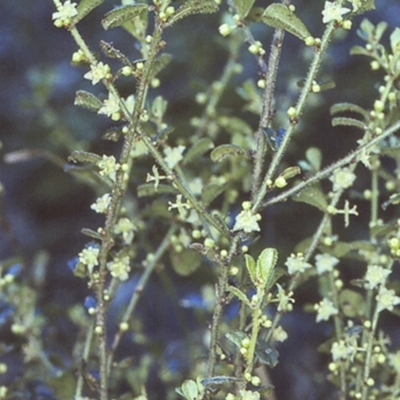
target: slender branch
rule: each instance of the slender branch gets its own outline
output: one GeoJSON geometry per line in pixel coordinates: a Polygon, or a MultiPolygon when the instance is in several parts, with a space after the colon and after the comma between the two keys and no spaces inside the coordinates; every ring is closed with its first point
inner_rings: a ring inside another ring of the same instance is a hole
{"type": "Polygon", "coordinates": [[[260,209],[262,209],[273,204],[284,201],[291,196],[299,192],[306,187],[327,177],[334,171],[339,168],[351,163],[366,150],[370,149],[383,140],[400,130],[400,121],[398,121],[388,128],[382,133],[374,138],[369,142],[361,146],[341,159],[315,174],[315,175],[285,191],[260,205],[260,209]]]}
{"type": "Polygon", "coordinates": [[[259,191],[254,201],[252,209],[253,212],[257,212],[267,192],[268,187],[267,183],[271,180],[277,169],[280,163],[282,158],[286,151],[297,124],[298,120],[302,114],[305,106],[307,97],[311,91],[312,85],[315,80],[324,55],[335,29],[333,22],[326,27],[323,38],[322,37],[320,48],[316,51],[315,56],[308,73],[306,81],[295,108],[296,112],[296,118],[292,118],[289,126],[283,138],[282,142],[278,148],[272,160],[259,191]]]}
{"type": "MultiPolygon", "coordinates": [[[[157,263],[161,258],[167,249],[170,242],[171,237],[176,230],[176,226],[172,226],[168,231],[153,257],[148,263],[145,270],[139,280],[130,300],[130,301],[121,320],[120,325],[128,323],[131,318],[143,291],[157,263]]],[[[119,344],[122,337],[125,332],[123,329],[119,329],[115,336],[112,344],[110,350],[108,362],[108,370],[110,370],[111,365],[114,354],[119,344]]]]}

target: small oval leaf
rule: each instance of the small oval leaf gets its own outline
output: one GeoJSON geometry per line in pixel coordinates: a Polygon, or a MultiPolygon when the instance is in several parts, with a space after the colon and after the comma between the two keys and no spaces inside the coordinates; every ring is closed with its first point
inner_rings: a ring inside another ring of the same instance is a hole
{"type": "Polygon", "coordinates": [[[114,9],[107,13],[102,21],[102,25],[105,30],[123,25],[124,23],[129,21],[140,15],[144,12],[149,10],[149,6],[146,4],[134,4],[132,5],[122,6],[114,9]]]}
{"type": "Polygon", "coordinates": [[[316,187],[310,187],[303,190],[299,193],[293,196],[292,198],[294,201],[301,202],[308,204],[324,212],[325,212],[328,205],[324,195],[320,189],[316,187]]]}
{"type": "Polygon", "coordinates": [[[204,153],[213,148],[214,148],[214,144],[210,138],[206,137],[204,138],[199,139],[201,140],[197,140],[187,152],[184,157],[183,162],[182,160],[182,165],[185,165],[193,161],[199,161],[199,159],[204,153]]]}
{"type": "Polygon", "coordinates": [[[238,146],[230,144],[226,144],[218,146],[214,149],[213,150],[210,155],[212,161],[215,162],[220,162],[224,160],[225,158],[235,156],[244,156],[246,155],[246,151],[242,148],[238,146]]]}
{"type": "Polygon", "coordinates": [[[272,248],[265,248],[261,253],[257,260],[256,271],[256,276],[258,284],[264,287],[268,286],[268,285],[272,278],[274,274],[274,270],[278,257],[278,253],[276,249],[272,248]]]}
{"type": "Polygon", "coordinates": [[[76,96],[74,101],[74,105],[81,106],[96,112],[103,106],[103,103],[96,96],[89,92],[82,90],[80,90],[76,92],[76,96]]]}
{"type": "Polygon", "coordinates": [[[275,28],[283,29],[284,30],[304,41],[307,38],[312,36],[307,28],[303,22],[287,7],[281,4],[274,3],[267,7],[262,16],[262,21],[266,24],[275,28]]]}
{"type": "Polygon", "coordinates": [[[241,302],[245,304],[251,308],[252,307],[250,302],[248,298],[245,293],[244,293],[239,289],[233,286],[228,286],[227,290],[238,298],[241,302]]]}

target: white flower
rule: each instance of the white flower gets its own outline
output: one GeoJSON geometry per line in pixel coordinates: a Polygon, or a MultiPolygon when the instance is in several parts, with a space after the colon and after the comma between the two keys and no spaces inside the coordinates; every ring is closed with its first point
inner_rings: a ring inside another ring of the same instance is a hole
{"type": "Polygon", "coordinates": [[[297,273],[302,273],[306,270],[313,267],[313,266],[305,261],[304,262],[304,257],[302,253],[297,253],[296,255],[294,254],[290,254],[292,255],[286,259],[285,266],[287,267],[289,275],[293,275],[297,273]]]}
{"type": "Polygon", "coordinates": [[[316,263],[316,267],[318,274],[322,275],[323,273],[332,271],[339,261],[337,258],[331,255],[327,254],[319,254],[315,256],[316,263]]]}
{"type": "Polygon", "coordinates": [[[395,295],[395,291],[387,288],[381,285],[378,295],[376,296],[378,312],[382,311],[386,309],[390,311],[392,311],[395,305],[399,304],[400,302],[400,297],[395,295]]]}
{"type": "Polygon", "coordinates": [[[116,96],[111,93],[109,93],[109,98],[103,101],[103,106],[99,109],[98,114],[104,114],[110,117],[114,117],[115,118],[117,114],[119,114],[120,109],[119,104],[119,100],[116,96]]]}
{"type": "Polygon", "coordinates": [[[257,213],[253,214],[251,210],[251,204],[248,200],[242,203],[242,210],[236,217],[235,224],[232,231],[237,231],[241,230],[248,233],[255,231],[261,231],[258,223],[261,219],[261,215],[257,213]]]}
{"type": "Polygon", "coordinates": [[[93,85],[97,84],[98,82],[107,77],[107,76],[110,72],[110,67],[106,64],[100,62],[95,65],[90,65],[91,71],[87,72],[84,76],[85,79],[91,80],[93,85]]]}
{"type": "Polygon", "coordinates": [[[128,256],[123,256],[125,257],[117,257],[112,261],[107,263],[107,267],[113,277],[117,278],[123,281],[127,280],[129,276],[128,274],[131,268],[129,264],[130,260],[128,256]]]}
{"type": "Polygon", "coordinates": [[[111,201],[111,195],[107,193],[97,199],[95,203],[91,205],[91,209],[98,213],[103,214],[107,213],[107,211],[111,201]]]}
{"type": "Polygon", "coordinates": [[[391,272],[391,270],[382,267],[377,265],[369,265],[367,269],[366,275],[365,278],[366,281],[365,286],[367,289],[373,289],[380,285],[384,285],[386,281],[387,278],[391,272]]]}
{"type": "Polygon", "coordinates": [[[54,25],[58,27],[67,26],[71,23],[71,19],[77,15],[78,13],[76,6],[77,8],[77,3],[73,3],[72,4],[70,0],[67,0],[64,4],[59,7],[58,6],[57,12],[52,13],[52,18],[54,21],[54,25]]]}
{"type": "Polygon", "coordinates": [[[343,168],[335,171],[330,179],[333,183],[333,191],[337,191],[341,189],[345,189],[351,186],[356,178],[356,175],[348,168],[343,168]]]}
{"type": "Polygon", "coordinates": [[[357,349],[357,347],[348,343],[347,343],[343,340],[338,341],[340,342],[334,342],[332,346],[331,351],[333,361],[344,360],[350,359],[352,361],[356,353],[357,349]]]}
{"type": "Polygon", "coordinates": [[[78,254],[79,260],[79,262],[87,266],[88,269],[90,273],[91,273],[94,267],[98,265],[98,262],[99,248],[91,246],[84,249],[78,254]]]}
{"type": "Polygon", "coordinates": [[[113,156],[109,156],[103,155],[102,158],[97,164],[100,170],[99,173],[101,176],[105,176],[112,180],[114,183],[116,180],[116,173],[120,168],[120,164],[117,163],[115,157],[113,156]]]}
{"type": "Polygon", "coordinates": [[[329,23],[333,21],[336,21],[341,22],[343,19],[343,15],[351,11],[350,9],[345,7],[341,7],[340,5],[335,2],[326,1],[325,4],[323,12],[322,10],[323,19],[323,23],[329,23]]]}
{"type": "Polygon", "coordinates": [[[167,146],[164,150],[165,157],[164,159],[170,169],[174,168],[183,158],[183,151],[185,150],[185,146],[180,145],[174,148],[168,147],[167,146]]]}
{"type": "Polygon", "coordinates": [[[333,302],[328,299],[324,298],[321,302],[315,305],[314,304],[314,308],[317,312],[316,322],[324,321],[324,320],[328,321],[331,316],[336,315],[338,311],[336,307],[334,306],[333,302]]]}

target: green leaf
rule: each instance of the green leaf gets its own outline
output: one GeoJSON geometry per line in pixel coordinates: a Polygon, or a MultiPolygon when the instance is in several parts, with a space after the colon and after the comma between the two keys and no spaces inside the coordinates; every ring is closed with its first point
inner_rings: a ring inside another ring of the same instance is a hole
{"type": "Polygon", "coordinates": [[[223,144],[213,149],[210,155],[212,161],[215,162],[220,162],[224,160],[225,158],[235,156],[244,156],[246,155],[246,151],[242,148],[238,146],[231,144],[223,144]]]}
{"type": "Polygon", "coordinates": [[[333,127],[340,126],[349,126],[358,128],[364,131],[367,129],[367,126],[362,122],[358,120],[353,118],[343,117],[336,117],[332,119],[332,125],[333,127]]]}
{"type": "Polygon", "coordinates": [[[247,336],[244,332],[238,331],[233,331],[225,334],[226,338],[236,345],[239,348],[243,347],[242,346],[242,342],[247,336]]]}
{"type": "Polygon", "coordinates": [[[161,70],[162,70],[170,63],[172,59],[172,55],[167,53],[164,53],[160,55],[155,61],[152,68],[152,77],[156,76],[161,70]]]}
{"type": "Polygon", "coordinates": [[[322,159],[322,154],[320,149],[315,147],[311,147],[306,150],[306,159],[312,168],[315,172],[319,171],[321,169],[322,159]]]}
{"type": "Polygon", "coordinates": [[[129,21],[139,16],[144,12],[149,10],[149,6],[146,4],[135,4],[129,5],[119,7],[114,9],[107,13],[102,21],[102,25],[105,30],[123,25],[124,23],[129,21]]]}
{"type": "Polygon", "coordinates": [[[186,380],[181,386],[179,391],[177,390],[178,393],[188,400],[197,400],[198,398],[199,392],[198,387],[195,381],[191,380],[186,380]]]}
{"type": "Polygon", "coordinates": [[[338,103],[334,105],[330,108],[330,114],[333,115],[343,112],[352,112],[357,113],[364,117],[365,119],[368,118],[368,112],[363,108],[357,105],[352,103],[348,103],[344,102],[345,103],[338,103]]]}
{"type": "Polygon", "coordinates": [[[250,278],[254,285],[256,285],[255,284],[257,277],[256,269],[257,267],[256,262],[253,257],[248,254],[244,254],[245,262],[250,278]]]}
{"type": "Polygon", "coordinates": [[[315,187],[308,187],[303,190],[299,193],[291,197],[294,201],[301,202],[308,204],[324,212],[326,211],[328,204],[323,193],[319,188],[315,187]]]}
{"type": "Polygon", "coordinates": [[[74,101],[74,105],[81,106],[90,110],[97,112],[103,105],[102,101],[97,98],[96,96],[89,92],[82,90],[80,90],[76,92],[76,96],[74,101]]]}
{"type": "Polygon", "coordinates": [[[390,36],[390,42],[393,54],[397,54],[400,53],[400,29],[397,27],[392,33],[390,36]]]}
{"type": "Polygon", "coordinates": [[[81,233],[85,235],[94,239],[99,240],[101,241],[103,238],[97,231],[93,231],[92,229],[87,228],[83,228],[81,231],[81,233]]]}
{"type": "Polygon", "coordinates": [[[371,56],[371,52],[364,48],[364,47],[356,45],[357,46],[353,46],[350,50],[350,54],[353,55],[363,55],[369,57],[371,56]]]}
{"type": "Polygon", "coordinates": [[[303,22],[287,7],[281,4],[273,3],[265,10],[262,17],[262,21],[266,24],[275,28],[283,29],[284,30],[304,41],[307,38],[312,36],[307,28],[303,22]]]}
{"type": "Polygon", "coordinates": [[[365,303],[364,298],[361,294],[355,291],[349,289],[345,289],[339,292],[339,304],[341,309],[346,317],[351,318],[359,317],[363,315],[365,307],[365,303]]]}
{"type": "Polygon", "coordinates": [[[255,0],[233,0],[233,2],[238,12],[240,19],[242,19],[246,17],[253,6],[255,2],[255,0]]]}
{"type": "Polygon", "coordinates": [[[367,11],[374,10],[375,8],[375,0],[364,0],[360,2],[362,3],[361,4],[359,8],[356,12],[352,12],[352,15],[357,15],[365,13],[367,11]]]}
{"type": "Polygon", "coordinates": [[[261,253],[257,260],[256,267],[256,272],[257,286],[261,286],[263,287],[269,288],[269,284],[272,279],[274,272],[275,267],[278,257],[278,253],[276,249],[272,248],[265,248],[261,253]]]}
{"type": "Polygon", "coordinates": [[[262,339],[258,339],[256,345],[255,353],[257,357],[262,363],[267,365],[271,367],[275,367],[277,365],[279,353],[278,352],[271,344],[267,343],[262,339]]]}
{"type": "Polygon", "coordinates": [[[171,263],[176,273],[182,276],[188,276],[195,272],[200,266],[203,260],[202,256],[198,253],[190,249],[185,248],[179,252],[171,251],[170,254],[171,263]]]}
{"type": "Polygon", "coordinates": [[[244,293],[239,289],[233,286],[228,286],[227,290],[238,298],[241,302],[245,304],[251,308],[252,307],[250,302],[248,298],[245,293],[244,293]]]}
{"type": "Polygon", "coordinates": [[[92,10],[96,8],[104,2],[104,0],[81,0],[81,1],[77,7],[78,14],[75,16],[73,21],[75,25],[77,23],[89,14],[92,10]]]}
{"type": "Polygon", "coordinates": [[[204,206],[206,207],[211,204],[212,201],[214,200],[224,191],[225,187],[224,185],[217,184],[213,183],[209,183],[211,184],[206,185],[203,190],[201,195],[201,199],[204,206]]]}
{"type": "Polygon", "coordinates": [[[195,14],[200,14],[213,13],[218,11],[218,6],[214,0],[188,0],[182,4],[175,13],[175,14],[170,17],[167,24],[171,25],[177,21],[190,15],[195,14]]]}
{"type": "Polygon", "coordinates": [[[186,165],[193,161],[198,162],[202,155],[212,148],[214,148],[214,144],[210,138],[208,137],[198,139],[186,153],[183,160],[182,161],[182,165],[186,165]]]}
{"type": "Polygon", "coordinates": [[[97,165],[97,164],[102,158],[98,155],[94,153],[77,150],[75,150],[69,155],[68,160],[69,162],[80,163],[85,163],[97,165]]]}

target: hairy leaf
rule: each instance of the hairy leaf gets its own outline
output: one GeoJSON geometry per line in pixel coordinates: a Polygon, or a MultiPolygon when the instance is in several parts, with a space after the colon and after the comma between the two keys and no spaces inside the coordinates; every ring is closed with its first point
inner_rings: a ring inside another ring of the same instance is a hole
{"type": "Polygon", "coordinates": [[[287,7],[281,4],[273,3],[265,10],[262,16],[262,21],[266,24],[275,28],[279,28],[284,30],[304,41],[308,37],[312,36],[307,28],[303,22],[287,7]]]}
{"type": "Polygon", "coordinates": [[[269,284],[274,274],[274,270],[278,257],[278,253],[276,249],[272,248],[265,248],[261,253],[257,260],[256,267],[256,276],[257,282],[254,282],[256,285],[265,287],[269,290],[269,284]]]}
{"type": "Polygon", "coordinates": [[[224,160],[225,158],[239,155],[242,156],[246,155],[246,151],[242,148],[238,146],[230,144],[225,144],[219,146],[212,150],[211,154],[210,155],[212,161],[215,162],[220,162],[224,160]]]}
{"type": "Polygon", "coordinates": [[[195,14],[200,14],[213,13],[218,11],[218,6],[214,0],[188,0],[181,5],[177,10],[174,15],[172,15],[168,21],[169,25],[171,25],[177,21],[190,15],[195,14]]]}
{"type": "Polygon", "coordinates": [[[248,298],[245,293],[244,293],[239,289],[233,286],[228,286],[227,290],[234,295],[242,302],[248,306],[251,307],[251,304],[248,298]]]}
{"type": "Polygon", "coordinates": [[[255,0],[233,0],[233,2],[238,12],[240,18],[242,19],[246,17],[253,6],[255,2],[255,0]]]}
{"type": "Polygon", "coordinates": [[[341,112],[352,112],[357,113],[361,115],[365,118],[369,117],[368,116],[368,112],[363,108],[357,105],[352,103],[348,103],[344,102],[345,103],[338,103],[333,105],[330,109],[330,115],[334,115],[341,112]]]}
{"type": "Polygon", "coordinates": [[[76,92],[76,96],[74,101],[74,105],[76,105],[81,106],[93,111],[97,112],[103,105],[102,101],[97,98],[96,96],[89,92],[82,90],[80,90],[76,92]]]}
{"type": "Polygon", "coordinates": [[[74,18],[73,22],[76,24],[77,23],[89,14],[92,10],[96,8],[104,2],[104,0],[82,0],[77,7],[77,11],[78,13],[74,18]]]}
{"type": "Polygon", "coordinates": [[[134,4],[132,5],[122,6],[114,9],[107,13],[101,23],[102,23],[103,28],[107,30],[107,29],[120,26],[129,21],[140,15],[144,12],[149,10],[149,6],[146,4],[134,4]]]}
{"type": "Polygon", "coordinates": [[[367,126],[362,122],[358,120],[353,118],[341,117],[336,117],[332,119],[332,125],[333,127],[338,126],[350,126],[358,128],[362,130],[366,130],[367,126]]]}
{"type": "Polygon", "coordinates": [[[76,162],[92,164],[97,164],[102,158],[97,154],[89,152],[77,150],[74,150],[68,157],[68,161],[71,162],[76,162]]]}
{"type": "Polygon", "coordinates": [[[206,207],[224,191],[225,187],[221,185],[214,183],[210,183],[204,187],[201,197],[203,205],[206,207]]]}
{"type": "Polygon", "coordinates": [[[325,212],[328,205],[324,195],[320,189],[316,187],[308,187],[303,190],[299,193],[293,196],[292,198],[294,201],[301,202],[308,204],[324,212],[325,212]]]}
{"type": "Polygon", "coordinates": [[[193,161],[199,161],[199,158],[206,152],[214,147],[214,144],[210,138],[206,137],[202,138],[194,143],[190,149],[186,153],[182,162],[182,166],[188,164],[193,161]]]}

